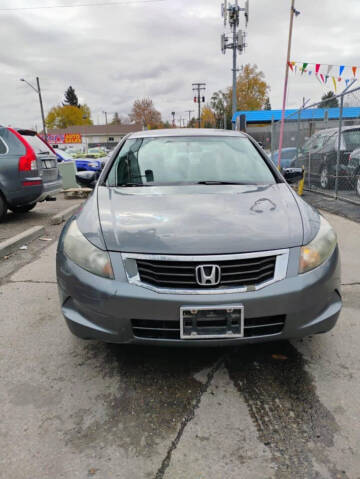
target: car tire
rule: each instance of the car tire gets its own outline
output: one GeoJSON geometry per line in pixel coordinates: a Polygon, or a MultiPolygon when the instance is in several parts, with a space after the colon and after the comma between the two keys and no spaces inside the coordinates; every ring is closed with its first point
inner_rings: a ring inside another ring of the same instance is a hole
{"type": "Polygon", "coordinates": [[[30,204],[21,206],[13,207],[10,208],[11,211],[16,214],[19,213],[25,213],[31,210],[35,207],[37,203],[36,202],[30,204]]]}
{"type": "Polygon", "coordinates": [[[4,219],[7,213],[7,204],[4,198],[0,192],[0,222],[4,219]]]}
{"type": "Polygon", "coordinates": [[[333,184],[333,180],[330,177],[328,167],[325,165],[323,165],[320,171],[320,177],[319,181],[321,189],[329,189],[331,188],[333,184]]]}
{"type": "Polygon", "coordinates": [[[360,196],[360,175],[359,173],[356,177],[355,182],[355,190],[357,195],[360,196]]]}

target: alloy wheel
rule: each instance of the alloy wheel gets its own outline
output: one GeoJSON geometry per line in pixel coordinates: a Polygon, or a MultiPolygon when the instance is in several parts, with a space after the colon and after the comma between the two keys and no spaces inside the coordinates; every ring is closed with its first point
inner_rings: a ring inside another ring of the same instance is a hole
{"type": "Polygon", "coordinates": [[[320,184],[321,188],[326,189],[328,188],[329,180],[328,175],[328,171],[326,167],[323,167],[320,174],[320,184]]]}

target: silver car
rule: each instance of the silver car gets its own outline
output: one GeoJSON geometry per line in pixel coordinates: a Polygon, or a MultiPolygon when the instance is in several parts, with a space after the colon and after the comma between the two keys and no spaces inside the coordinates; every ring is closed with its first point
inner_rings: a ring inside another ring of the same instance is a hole
{"type": "Polygon", "coordinates": [[[149,130],[130,134],[119,144],[96,182],[95,172],[78,172],[77,181],[94,187],[94,191],[80,212],[67,222],[60,237],[57,254],[57,274],[62,312],[71,331],[78,337],[118,343],[136,343],[201,346],[238,344],[300,337],[329,331],[336,323],[341,307],[339,252],[335,232],[327,221],[297,195],[288,184],[302,178],[302,170],[291,168],[280,173],[252,139],[243,133],[208,129],[149,130]]]}

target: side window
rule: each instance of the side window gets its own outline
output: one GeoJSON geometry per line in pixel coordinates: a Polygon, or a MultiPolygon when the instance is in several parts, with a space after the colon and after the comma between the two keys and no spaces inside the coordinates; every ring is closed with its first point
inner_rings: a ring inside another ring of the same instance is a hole
{"type": "Polygon", "coordinates": [[[5,143],[1,137],[0,138],[0,155],[3,155],[7,153],[7,147],[5,143]]]}
{"type": "Polygon", "coordinates": [[[335,148],[335,139],[337,135],[336,134],[332,134],[331,136],[326,137],[323,147],[323,151],[324,153],[328,153],[334,150],[335,148]]]}

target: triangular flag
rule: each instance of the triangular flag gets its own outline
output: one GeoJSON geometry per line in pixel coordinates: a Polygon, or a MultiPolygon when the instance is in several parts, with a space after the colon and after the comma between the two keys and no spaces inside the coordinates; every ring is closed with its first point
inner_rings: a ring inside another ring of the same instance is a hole
{"type": "Polygon", "coordinates": [[[341,77],[342,74],[344,70],[345,66],[343,65],[341,66],[339,66],[339,76],[341,77]]]}
{"type": "Polygon", "coordinates": [[[302,72],[303,74],[305,70],[308,64],[309,63],[303,63],[302,68],[302,72]]]}
{"type": "Polygon", "coordinates": [[[316,76],[319,72],[319,70],[321,65],[320,64],[316,64],[315,69],[316,76]]]}
{"type": "Polygon", "coordinates": [[[322,83],[318,75],[315,75],[316,79],[318,80],[321,85],[322,83]]]}
{"type": "Polygon", "coordinates": [[[320,77],[323,83],[325,82],[324,79],[324,75],[322,74],[320,74],[320,77]]]}
{"type": "Polygon", "coordinates": [[[342,79],[340,76],[338,79],[339,82],[343,80],[342,79]]]}
{"type": "Polygon", "coordinates": [[[345,79],[346,86],[347,86],[350,80],[349,79],[345,79]]]}
{"type": "Polygon", "coordinates": [[[333,65],[328,65],[327,69],[327,73],[325,74],[329,75],[333,67],[333,65]]]}
{"type": "Polygon", "coordinates": [[[334,76],[332,78],[334,86],[334,89],[336,93],[336,80],[334,76]]]}
{"type": "Polygon", "coordinates": [[[356,66],[352,66],[352,71],[354,76],[356,76],[357,67],[356,66]]]}
{"type": "Polygon", "coordinates": [[[292,61],[291,63],[289,60],[288,65],[291,70],[292,72],[293,70],[293,66],[292,61]]]}
{"type": "Polygon", "coordinates": [[[308,73],[309,77],[312,73],[312,71],[309,71],[308,73]]]}
{"type": "Polygon", "coordinates": [[[325,84],[326,84],[329,77],[327,74],[325,77],[325,84]]]}

